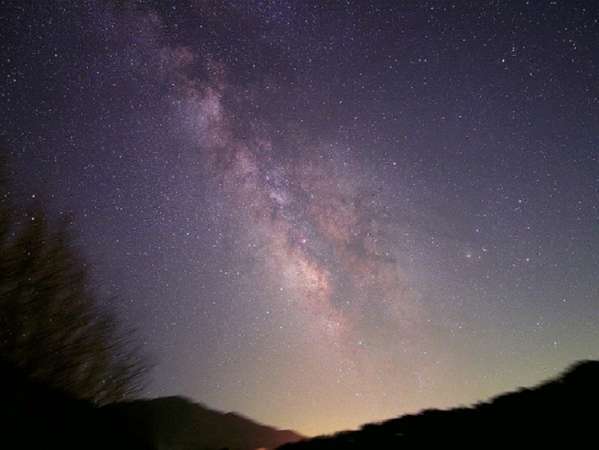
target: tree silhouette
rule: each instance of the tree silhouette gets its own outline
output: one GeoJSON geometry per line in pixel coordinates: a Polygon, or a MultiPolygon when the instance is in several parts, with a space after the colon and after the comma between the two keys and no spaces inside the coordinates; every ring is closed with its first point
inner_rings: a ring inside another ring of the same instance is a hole
{"type": "Polygon", "coordinates": [[[130,331],[126,331],[112,314],[105,308],[91,286],[88,266],[73,244],[66,220],[54,225],[39,207],[33,212],[24,213],[12,205],[5,171],[7,165],[0,160],[0,357],[6,362],[20,369],[33,380],[44,383],[79,398],[90,400],[99,405],[136,396],[142,388],[147,367],[130,331]]]}

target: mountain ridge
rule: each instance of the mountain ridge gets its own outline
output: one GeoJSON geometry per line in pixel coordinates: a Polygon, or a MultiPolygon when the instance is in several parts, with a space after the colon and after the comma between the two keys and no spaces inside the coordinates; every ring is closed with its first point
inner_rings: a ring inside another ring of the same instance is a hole
{"type": "Polygon", "coordinates": [[[273,449],[285,443],[299,440],[304,437],[291,430],[280,429],[259,423],[236,412],[220,412],[184,397],[176,396],[170,396],[151,399],[135,400],[115,403],[101,408],[108,414],[127,427],[140,442],[160,448],[164,447],[182,449],[217,449],[226,448],[230,450],[253,450],[258,448],[273,449]]]}

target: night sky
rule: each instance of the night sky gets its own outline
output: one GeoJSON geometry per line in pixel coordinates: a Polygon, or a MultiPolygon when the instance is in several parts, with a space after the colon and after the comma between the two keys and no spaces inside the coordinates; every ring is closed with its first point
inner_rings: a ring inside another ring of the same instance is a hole
{"type": "Polygon", "coordinates": [[[135,328],[156,364],[146,396],[181,394],[218,409],[237,411],[262,422],[311,434],[339,430],[425,408],[465,404],[553,376],[578,358],[599,358],[599,3],[594,1],[218,1],[0,1],[0,132],[18,195],[24,201],[40,201],[53,215],[72,214],[79,244],[93,267],[96,286],[122,320],[135,328]]]}

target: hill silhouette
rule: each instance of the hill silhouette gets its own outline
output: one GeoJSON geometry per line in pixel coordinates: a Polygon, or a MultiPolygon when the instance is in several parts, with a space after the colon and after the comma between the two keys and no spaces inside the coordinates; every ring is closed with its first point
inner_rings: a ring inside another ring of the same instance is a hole
{"type": "Polygon", "coordinates": [[[3,432],[1,447],[10,442],[12,448],[32,449],[45,448],[77,449],[150,450],[154,449],[201,450],[236,450],[273,449],[285,443],[296,441],[302,438],[299,434],[262,425],[234,413],[223,413],[212,410],[181,397],[169,397],[113,403],[103,406],[97,406],[89,400],[77,399],[67,392],[28,378],[24,371],[0,359],[0,384],[1,394],[0,422],[3,432]]]}
{"type": "Polygon", "coordinates": [[[1,394],[0,421],[2,427],[1,448],[19,448],[23,449],[60,448],[65,450],[85,448],[91,450],[109,449],[120,450],[149,450],[153,447],[146,446],[129,431],[125,423],[121,422],[102,408],[98,408],[89,400],[76,399],[69,393],[58,388],[30,380],[23,371],[0,359],[0,390],[1,394]]]}
{"type": "Polygon", "coordinates": [[[450,446],[464,447],[513,446],[531,445],[535,448],[559,444],[580,444],[586,441],[590,447],[596,446],[597,409],[599,402],[599,361],[588,360],[575,364],[560,377],[531,388],[523,388],[468,407],[462,407],[446,410],[426,410],[418,414],[407,415],[379,423],[368,424],[355,431],[346,431],[281,446],[278,450],[368,449],[440,448],[450,446]]]}
{"type": "Polygon", "coordinates": [[[252,450],[259,448],[273,449],[285,443],[299,441],[303,436],[288,430],[280,430],[260,424],[235,413],[224,413],[212,410],[182,397],[163,397],[150,400],[139,400],[115,403],[101,408],[120,423],[124,424],[135,437],[137,441],[152,448],[201,450],[206,449],[252,450]]]}
{"type": "Polygon", "coordinates": [[[11,448],[113,449],[144,450],[156,449],[233,450],[267,449],[292,450],[421,448],[448,446],[472,447],[530,445],[538,448],[558,443],[581,447],[585,441],[593,442],[596,434],[596,410],[599,399],[599,361],[582,361],[573,366],[561,376],[532,388],[523,388],[471,406],[444,410],[426,410],[418,414],[406,415],[379,423],[367,424],[355,431],[347,431],[305,440],[296,433],[264,426],[237,414],[217,412],[181,397],[170,397],[114,403],[99,407],[87,400],[76,399],[66,392],[27,379],[19,369],[0,360],[0,379],[3,405],[0,409],[0,422],[3,426],[3,444],[12,444],[11,448]]]}

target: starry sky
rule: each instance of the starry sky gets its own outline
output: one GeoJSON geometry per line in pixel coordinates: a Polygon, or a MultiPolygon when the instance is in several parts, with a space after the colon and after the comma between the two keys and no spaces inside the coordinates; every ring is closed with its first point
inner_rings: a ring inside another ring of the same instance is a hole
{"type": "Polygon", "coordinates": [[[156,362],[146,396],[181,394],[220,410],[233,410],[263,422],[311,435],[339,430],[425,408],[465,404],[550,377],[578,358],[599,358],[599,5],[593,1],[294,1],[290,0],[188,1],[1,1],[0,25],[0,132],[18,195],[41,202],[54,214],[72,214],[79,244],[94,267],[96,287],[124,322],[136,328],[145,349],[156,362]]]}

